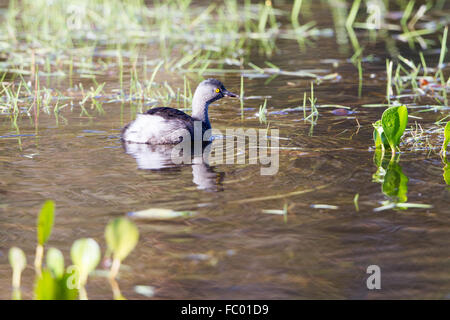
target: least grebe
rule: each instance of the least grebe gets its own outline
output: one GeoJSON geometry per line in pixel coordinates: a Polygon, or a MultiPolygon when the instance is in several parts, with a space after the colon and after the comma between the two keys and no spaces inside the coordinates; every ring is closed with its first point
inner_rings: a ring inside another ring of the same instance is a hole
{"type": "Polygon", "coordinates": [[[153,144],[176,144],[181,142],[183,138],[180,134],[180,130],[187,130],[194,140],[194,122],[197,121],[201,122],[202,130],[202,135],[211,127],[208,115],[208,107],[211,103],[224,97],[224,96],[237,97],[237,95],[228,91],[220,81],[215,79],[207,79],[199,84],[194,94],[192,102],[192,117],[183,112],[183,111],[167,107],[159,107],[150,109],[143,114],[138,114],[137,118],[125,126],[122,131],[122,140],[127,142],[153,144]]]}

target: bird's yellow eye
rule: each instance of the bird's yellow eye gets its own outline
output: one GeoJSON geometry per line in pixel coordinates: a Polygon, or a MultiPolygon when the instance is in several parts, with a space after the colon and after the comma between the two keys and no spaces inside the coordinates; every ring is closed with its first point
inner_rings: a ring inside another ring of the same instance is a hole
{"type": "Polygon", "coordinates": [[[218,88],[216,88],[215,92],[218,93],[220,92],[220,89],[218,88]]]}

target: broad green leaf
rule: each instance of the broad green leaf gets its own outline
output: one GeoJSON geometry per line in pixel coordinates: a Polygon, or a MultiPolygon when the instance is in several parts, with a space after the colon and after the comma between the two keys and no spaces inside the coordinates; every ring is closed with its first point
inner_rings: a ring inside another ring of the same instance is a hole
{"type": "Polygon", "coordinates": [[[110,222],[107,226],[105,230],[105,236],[107,244],[109,248],[113,253],[114,259],[118,259],[121,261],[123,261],[129,253],[133,250],[136,245],[138,241],[139,236],[139,232],[135,224],[129,220],[125,218],[116,218],[110,222]]]}
{"type": "Polygon", "coordinates": [[[407,195],[408,189],[407,185],[409,180],[407,176],[403,174],[401,166],[396,162],[391,162],[388,167],[386,172],[382,186],[382,192],[391,198],[394,203],[402,203],[407,201],[407,195]]]}
{"type": "Polygon", "coordinates": [[[384,134],[392,150],[396,148],[399,144],[401,138],[407,125],[408,119],[408,112],[406,106],[398,106],[394,107],[391,107],[384,111],[383,115],[381,120],[384,134]]]}
{"type": "Polygon", "coordinates": [[[448,121],[445,127],[444,132],[444,140],[442,148],[442,152],[445,157],[447,151],[447,147],[450,141],[450,121],[448,121]]]}
{"type": "Polygon", "coordinates": [[[382,137],[378,130],[375,128],[373,132],[373,138],[375,145],[376,148],[381,147],[382,141],[382,137]]]}
{"type": "Polygon", "coordinates": [[[46,260],[46,264],[48,268],[51,272],[54,277],[59,279],[59,278],[63,277],[64,273],[64,258],[62,252],[58,249],[54,248],[50,248],[47,252],[46,260]]]}
{"type": "Polygon", "coordinates": [[[38,221],[37,240],[40,245],[44,245],[47,241],[50,236],[53,227],[54,219],[54,214],[55,204],[52,200],[47,200],[42,207],[38,217],[38,221]]]}
{"type": "Polygon", "coordinates": [[[11,249],[10,247],[8,258],[9,258],[9,262],[13,270],[13,272],[19,272],[19,275],[25,268],[27,263],[25,254],[22,249],[21,249],[17,247],[12,247],[11,249]]]}
{"type": "Polygon", "coordinates": [[[80,279],[80,282],[82,286],[86,283],[89,273],[95,269],[98,264],[100,260],[101,256],[100,248],[98,244],[94,239],[90,238],[83,238],[75,241],[71,248],[71,258],[74,265],[78,270],[80,279]]]}
{"type": "Polygon", "coordinates": [[[50,270],[45,269],[37,279],[35,285],[34,291],[35,299],[40,300],[73,300],[77,299],[78,293],[78,289],[70,289],[67,285],[70,274],[65,274],[62,278],[58,279],[54,278],[50,270]]]}
{"type": "Polygon", "coordinates": [[[446,162],[446,164],[443,170],[444,170],[443,176],[445,181],[447,185],[450,185],[450,163],[448,162],[446,162]]]}

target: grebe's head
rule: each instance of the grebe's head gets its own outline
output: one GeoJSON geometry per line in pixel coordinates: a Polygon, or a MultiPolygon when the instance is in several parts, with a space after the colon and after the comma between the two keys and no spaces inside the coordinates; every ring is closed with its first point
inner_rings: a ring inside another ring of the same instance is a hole
{"type": "Polygon", "coordinates": [[[239,96],[227,90],[224,86],[219,80],[215,79],[208,79],[201,82],[198,86],[195,92],[195,96],[202,97],[201,101],[202,100],[208,103],[218,100],[226,96],[233,97],[237,97],[239,96]]]}

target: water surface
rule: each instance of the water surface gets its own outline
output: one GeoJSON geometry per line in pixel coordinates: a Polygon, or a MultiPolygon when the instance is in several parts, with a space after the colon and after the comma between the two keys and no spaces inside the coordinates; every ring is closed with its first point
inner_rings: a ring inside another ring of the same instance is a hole
{"type": "MultiPolygon", "coordinates": [[[[120,273],[119,283],[124,296],[133,299],[145,298],[134,291],[136,284],[156,287],[155,299],[235,299],[386,298],[448,298],[450,293],[450,205],[449,188],[443,178],[443,164],[436,153],[404,151],[399,162],[403,173],[408,177],[408,202],[433,205],[430,209],[389,210],[374,212],[387,198],[373,176],[377,169],[373,160],[372,122],[380,118],[384,108],[366,108],[364,104],[385,103],[385,59],[387,55],[385,44],[381,41],[366,48],[365,54],[376,58],[364,64],[362,95],[358,96],[358,70],[349,60],[352,48],[339,48],[334,37],[323,37],[302,51],[296,41],[279,41],[279,52],[269,59],[254,54],[251,62],[261,66],[267,59],[284,70],[324,69],[324,74],[339,73],[339,78],[314,85],[318,105],[346,105],[351,112],[343,115],[331,108],[320,108],[316,126],[303,121],[303,110],[280,111],[302,105],[303,93],[310,90],[310,79],[282,75],[267,83],[267,77],[245,78],[245,96],[258,98],[245,100],[244,120],[242,120],[239,100],[223,99],[209,108],[212,127],[224,131],[228,128],[280,129],[279,172],[273,176],[261,176],[260,165],[241,164],[212,166],[188,165],[144,170],[146,159],[155,160],[146,166],[156,168],[162,161],[150,150],[126,150],[119,139],[121,127],[134,118],[135,108],[116,102],[102,104],[106,114],[92,113],[92,117],[65,110],[57,120],[54,115],[40,114],[38,131],[33,120],[25,116],[18,120],[20,132],[14,129],[7,115],[0,116],[0,287],[0,298],[9,300],[11,273],[6,254],[12,245],[24,248],[29,262],[34,258],[36,214],[45,199],[54,199],[57,208],[55,227],[48,246],[60,247],[67,259],[72,242],[81,237],[94,237],[105,250],[104,229],[109,219],[152,207],[197,212],[191,217],[162,221],[135,220],[141,233],[138,246],[124,262],[127,268],[120,273]],[[366,286],[366,267],[380,265],[382,276],[382,290],[369,291],[366,286]],[[260,123],[256,114],[266,95],[268,99],[267,123],[260,123]],[[288,207],[287,217],[264,213],[264,209],[282,209],[286,203],[288,207]],[[314,208],[318,204],[336,206],[337,210],[314,208]],[[359,193],[359,212],[355,209],[353,198],[359,193]]],[[[91,277],[86,289],[90,298],[111,299],[112,295],[108,282],[102,277],[91,277]]],[[[410,114],[419,115],[421,124],[425,129],[448,113],[448,108],[438,112],[414,113],[422,109],[410,109],[410,114]]],[[[220,79],[230,91],[239,92],[240,74],[213,75],[220,79]]],[[[33,269],[29,266],[23,274],[23,297],[32,298],[33,269]]],[[[181,78],[162,73],[154,81],[168,80],[174,88],[184,88],[181,78]]],[[[118,89],[118,78],[113,74],[96,80],[106,83],[106,90],[118,89]]],[[[67,88],[66,79],[49,79],[53,87],[67,88]]],[[[414,59],[419,57],[405,46],[400,47],[402,53],[414,59]]],[[[331,27],[329,17],[323,16],[321,24],[331,27]]],[[[426,100],[417,102],[410,100],[410,106],[427,104],[426,100]]],[[[428,54],[427,58],[437,62],[437,54],[428,54]]]]}

